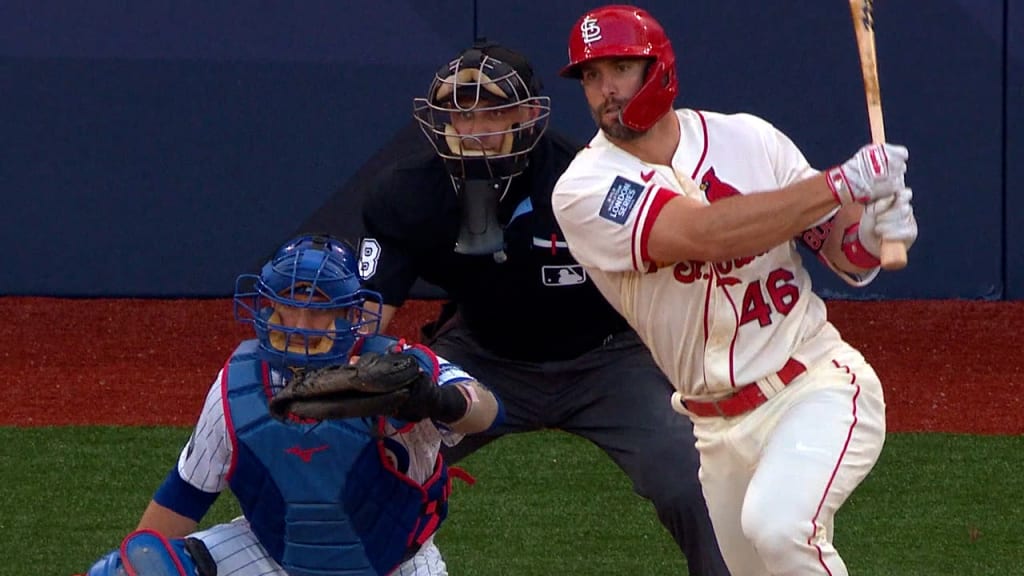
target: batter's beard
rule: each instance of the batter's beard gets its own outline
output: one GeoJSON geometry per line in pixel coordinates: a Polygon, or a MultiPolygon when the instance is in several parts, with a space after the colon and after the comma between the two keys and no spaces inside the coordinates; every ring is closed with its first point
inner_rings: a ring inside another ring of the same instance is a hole
{"type": "Polygon", "coordinates": [[[624,125],[621,121],[621,108],[620,114],[613,122],[605,122],[603,119],[603,111],[604,105],[591,109],[591,115],[598,127],[610,138],[621,141],[632,141],[643,135],[643,133],[632,129],[624,125]]]}

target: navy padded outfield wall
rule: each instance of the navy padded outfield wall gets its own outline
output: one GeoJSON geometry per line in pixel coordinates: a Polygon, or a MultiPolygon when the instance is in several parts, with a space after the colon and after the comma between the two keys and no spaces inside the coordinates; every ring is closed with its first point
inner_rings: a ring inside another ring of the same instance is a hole
{"type": "MultiPolygon", "coordinates": [[[[435,70],[481,34],[529,55],[553,101],[552,126],[583,141],[594,133],[578,84],[558,78],[569,29],[582,12],[602,2],[528,0],[504,3],[467,0],[307,1],[281,4],[259,2],[6,0],[0,7],[0,295],[214,297],[231,294],[235,275],[249,270],[298,228],[336,218],[357,235],[360,198],[345,196],[346,185],[372,171],[389,152],[424,144],[411,123],[412,98],[424,93],[435,70]]],[[[1024,298],[1024,42],[1024,7],[1013,0],[930,0],[917,2],[876,1],[876,33],[887,136],[911,148],[910,175],[921,232],[905,271],[885,274],[865,290],[851,289],[815,263],[810,264],[820,294],[845,298],[1024,298]]],[[[677,50],[681,106],[761,115],[789,134],[816,167],[842,161],[870,138],[857,55],[846,2],[638,1],[665,25],[677,50]]]]}
{"type": "Polygon", "coordinates": [[[314,211],[411,117],[411,99],[438,65],[474,37],[472,4],[465,1],[376,0],[369,2],[314,0],[293,3],[178,0],[171,2],[141,1],[4,0],[0,5],[0,190],[3,199],[1,293],[71,296],[220,296],[233,293],[235,276],[272,252],[302,220],[314,211]]]}
{"type": "Polygon", "coordinates": [[[1019,300],[1024,299],[1024,2],[1007,0],[1006,41],[1007,48],[1006,87],[1006,134],[1005,155],[1006,169],[1004,182],[1005,280],[1005,298],[1019,300]]]}

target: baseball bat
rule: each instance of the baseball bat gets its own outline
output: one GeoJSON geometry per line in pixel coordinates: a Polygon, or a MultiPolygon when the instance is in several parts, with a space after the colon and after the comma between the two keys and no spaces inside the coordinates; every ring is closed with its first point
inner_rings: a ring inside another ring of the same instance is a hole
{"type": "MultiPolygon", "coordinates": [[[[859,55],[864,85],[872,142],[877,144],[885,142],[885,136],[876,58],[873,12],[873,0],[849,0],[859,55]]],[[[906,249],[902,242],[882,239],[880,257],[882,269],[897,270],[904,268],[907,263],[906,249]]]]}

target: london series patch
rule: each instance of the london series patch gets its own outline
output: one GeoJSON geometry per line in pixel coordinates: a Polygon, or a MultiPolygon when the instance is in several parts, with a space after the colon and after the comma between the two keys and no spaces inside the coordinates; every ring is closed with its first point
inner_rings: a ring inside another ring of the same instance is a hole
{"type": "Polygon", "coordinates": [[[604,218],[623,225],[644,189],[644,186],[620,176],[617,176],[605,197],[599,215],[604,218]]]}

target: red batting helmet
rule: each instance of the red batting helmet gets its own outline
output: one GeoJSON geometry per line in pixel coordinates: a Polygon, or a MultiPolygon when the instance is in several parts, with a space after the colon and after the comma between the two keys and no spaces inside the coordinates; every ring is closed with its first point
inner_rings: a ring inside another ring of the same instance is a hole
{"type": "Polygon", "coordinates": [[[670,42],[660,24],[645,10],[630,5],[609,5],[588,12],[579,19],[570,33],[568,48],[569,64],[561,70],[560,75],[567,78],[581,78],[580,64],[596,59],[612,57],[639,57],[652,59],[642,86],[622,111],[621,118],[624,125],[638,131],[646,131],[660,118],[673,107],[673,102],[678,91],[678,85],[675,67],[675,56],[670,42]]]}

